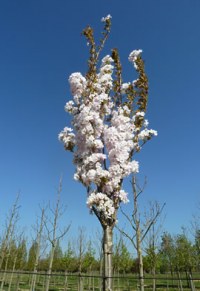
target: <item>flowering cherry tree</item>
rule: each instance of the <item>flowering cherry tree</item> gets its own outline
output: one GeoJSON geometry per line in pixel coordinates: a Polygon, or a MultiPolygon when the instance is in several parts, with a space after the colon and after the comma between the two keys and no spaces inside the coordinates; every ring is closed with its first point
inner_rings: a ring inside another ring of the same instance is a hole
{"type": "Polygon", "coordinates": [[[88,71],[86,75],[76,72],[70,75],[69,82],[73,99],[67,102],[64,109],[73,116],[72,121],[73,129],[69,127],[65,127],[58,137],[64,144],[65,149],[73,152],[74,160],[76,167],[76,171],[74,175],[74,179],[82,183],[87,189],[87,204],[91,212],[95,214],[103,227],[104,275],[103,286],[103,290],[112,290],[112,234],[117,218],[117,213],[120,203],[128,203],[128,193],[123,190],[123,180],[128,176],[139,172],[139,163],[134,158],[134,154],[140,151],[142,147],[152,136],[157,135],[156,131],[148,128],[148,122],[145,118],[145,114],[147,105],[148,89],[148,81],[144,69],[144,63],[141,57],[142,50],[135,50],[131,52],[128,58],[138,74],[138,79],[126,83],[122,81],[122,69],[117,48],[112,50],[111,55],[107,55],[100,59],[100,54],[109,35],[111,26],[111,15],[101,18],[104,25],[100,44],[96,45],[93,33],[93,29],[89,26],[83,30],[83,35],[87,38],[87,43],[90,49],[90,54],[88,62],[88,71]]]}

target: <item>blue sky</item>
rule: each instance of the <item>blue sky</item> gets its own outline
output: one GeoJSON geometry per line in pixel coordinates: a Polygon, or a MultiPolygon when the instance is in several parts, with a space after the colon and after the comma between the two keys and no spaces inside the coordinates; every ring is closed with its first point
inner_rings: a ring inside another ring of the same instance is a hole
{"type": "Polygon", "coordinates": [[[86,72],[88,51],[85,40],[81,35],[82,29],[89,24],[94,27],[98,38],[102,26],[100,19],[108,14],[112,14],[112,33],[103,53],[107,55],[112,47],[118,47],[124,71],[124,81],[131,81],[137,76],[127,59],[129,53],[134,49],[143,49],[150,86],[148,117],[151,127],[159,131],[158,137],[146,144],[141,153],[136,157],[140,162],[140,181],[147,175],[148,183],[142,201],[155,199],[162,203],[166,202],[166,216],[164,228],[173,233],[179,232],[182,225],[189,226],[194,213],[198,211],[197,206],[200,200],[200,157],[199,153],[200,143],[199,129],[200,121],[199,107],[200,103],[200,0],[124,0],[73,0],[44,0],[28,1],[1,0],[0,5],[0,131],[1,135],[0,168],[0,225],[4,223],[5,214],[14,201],[17,192],[21,190],[21,224],[28,228],[35,220],[39,205],[49,200],[54,201],[60,175],[63,174],[63,190],[62,195],[63,203],[68,205],[63,224],[72,221],[72,233],[80,226],[85,226],[89,232],[94,232],[98,224],[95,217],[90,216],[85,203],[86,199],[85,189],[73,179],[74,168],[71,154],[64,151],[62,144],[58,141],[57,136],[64,126],[69,125],[69,117],[64,111],[64,105],[71,98],[67,79],[70,74],[77,71],[86,72]]]}

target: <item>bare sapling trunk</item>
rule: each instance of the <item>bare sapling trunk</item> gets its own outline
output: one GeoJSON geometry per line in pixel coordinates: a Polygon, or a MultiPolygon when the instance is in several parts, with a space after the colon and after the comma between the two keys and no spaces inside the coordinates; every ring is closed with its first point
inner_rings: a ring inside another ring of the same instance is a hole
{"type": "MultiPolygon", "coordinates": [[[[14,273],[15,272],[17,263],[19,263],[19,260],[22,260],[19,255],[20,255],[20,245],[22,244],[23,238],[23,231],[22,233],[17,236],[19,237],[12,237],[12,241],[10,243],[9,252],[8,257],[6,261],[6,265],[5,270],[7,270],[8,264],[8,258],[10,257],[12,260],[12,271],[9,278],[9,282],[8,291],[10,291],[11,290],[14,273]],[[16,242],[16,241],[18,241],[17,245],[16,242]]],[[[3,281],[2,282],[3,284],[3,281]]]]}
{"type": "Polygon", "coordinates": [[[137,253],[139,265],[139,283],[140,291],[144,291],[144,274],[143,261],[142,246],[142,242],[143,238],[141,236],[141,229],[138,205],[138,197],[141,193],[141,189],[139,192],[137,189],[136,180],[135,176],[133,176],[132,181],[133,199],[134,206],[134,210],[132,216],[134,224],[135,235],[136,239],[136,244],[133,239],[132,242],[135,246],[137,253]]]}
{"type": "Polygon", "coordinates": [[[144,277],[143,256],[143,245],[144,240],[149,232],[154,226],[157,221],[158,217],[160,216],[165,204],[161,207],[156,201],[155,205],[151,206],[150,213],[149,215],[144,215],[145,217],[143,222],[142,223],[139,211],[139,204],[138,199],[140,195],[143,191],[144,187],[142,189],[137,185],[135,176],[133,176],[131,182],[132,186],[133,198],[133,210],[130,216],[121,209],[122,214],[123,214],[127,221],[130,225],[133,233],[130,234],[123,229],[121,229],[117,226],[116,226],[119,231],[131,242],[137,253],[138,261],[139,267],[138,265],[139,279],[139,289],[140,291],[144,291],[144,277]]]}
{"type": "Polygon", "coordinates": [[[153,291],[157,290],[156,289],[156,279],[155,278],[156,274],[156,270],[155,265],[152,270],[153,280],[153,291]]]}
{"type": "Polygon", "coordinates": [[[5,237],[3,240],[2,247],[2,251],[0,265],[0,270],[2,267],[3,262],[4,264],[4,272],[1,281],[0,291],[3,291],[4,286],[6,278],[6,273],[8,266],[9,261],[11,254],[11,248],[13,241],[16,224],[19,218],[19,210],[18,212],[19,207],[18,203],[19,199],[19,194],[17,194],[17,196],[9,215],[8,219],[6,232],[5,237]]]}
{"type": "MultiPolygon", "coordinates": [[[[1,280],[1,284],[0,291],[1,291],[5,290],[3,289],[6,282],[6,273],[8,270],[9,261],[11,258],[12,257],[13,262],[13,266],[12,271],[9,282],[9,286],[10,286],[12,282],[13,274],[14,273],[17,260],[18,250],[19,244],[20,246],[20,239],[19,240],[18,246],[17,248],[17,245],[13,252],[12,247],[13,242],[17,240],[16,238],[13,238],[13,234],[14,228],[11,234],[11,238],[10,236],[11,241],[9,243],[8,249],[8,253],[6,255],[5,260],[4,264],[5,262],[3,277],[1,280]]],[[[21,237],[23,235],[19,236],[21,237]]]]}
{"type": "Polygon", "coordinates": [[[56,245],[54,244],[52,244],[51,249],[49,261],[49,264],[47,273],[46,282],[45,291],[48,291],[49,289],[51,276],[52,272],[52,268],[54,257],[56,245]]]}
{"type": "Polygon", "coordinates": [[[137,248],[137,253],[139,265],[139,277],[140,291],[144,291],[144,273],[143,262],[143,258],[141,244],[141,236],[140,229],[139,226],[136,230],[136,235],[137,245],[136,250],[137,248]]]}
{"type": "Polygon", "coordinates": [[[152,226],[149,230],[145,240],[146,247],[145,250],[146,253],[149,258],[151,271],[153,278],[153,287],[152,291],[156,291],[156,269],[158,261],[158,251],[160,244],[159,237],[160,239],[160,234],[162,229],[163,223],[164,218],[160,216],[161,213],[165,205],[164,203],[162,207],[161,208],[157,201],[153,201],[155,202],[150,202],[149,207],[149,212],[147,215],[147,219],[149,219],[153,222],[152,226]],[[156,215],[159,214],[159,217],[156,215]],[[155,219],[154,219],[156,216],[156,222],[155,219]]]}
{"type": "Polygon", "coordinates": [[[179,285],[179,290],[182,291],[183,291],[183,287],[181,278],[179,269],[177,272],[179,285]]]}
{"type": "Polygon", "coordinates": [[[8,291],[12,290],[11,289],[13,278],[14,273],[17,260],[17,256],[16,254],[14,260],[13,265],[12,272],[10,277],[8,291]]]}
{"type": "Polygon", "coordinates": [[[45,208],[41,208],[41,215],[39,227],[37,227],[36,232],[37,232],[36,243],[36,250],[34,266],[33,270],[33,274],[32,278],[30,291],[34,291],[35,289],[37,274],[38,267],[40,255],[41,246],[42,234],[44,226],[45,212],[45,208]]]}
{"type": "Polygon", "coordinates": [[[2,269],[2,265],[7,254],[9,247],[9,245],[13,235],[16,223],[18,221],[19,217],[19,207],[20,207],[18,203],[19,201],[19,192],[16,197],[16,199],[8,216],[6,223],[6,227],[5,234],[2,240],[2,243],[0,257],[0,269],[2,269]]]}
{"type": "Polygon", "coordinates": [[[77,243],[77,247],[78,251],[77,255],[78,259],[78,269],[79,275],[78,290],[81,291],[83,290],[83,277],[81,275],[82,271],[82,267],[84,256],[86,249],[86,242],[85,229],[81,227],[80,229],[79,227],[79,233],[77,243]]]}
{"type": "Polygon", "coordinates": [[[53,208],[50,207],[51,212],[53,216],[54,217],[48,219],[49,223],[49,225],[47,224],[47,220],[43,221],[45,222],[44,224],[46,228],[49,242],[50,242],[51,248],[50,253],[49,264],[47,273],[47,277],[45,287],[45,291],[49,290],[51,274],[52,274],[52,269],[54,258],[55,251],[56,247],[59,242],[67,233],[69,231],[70,225],[66,226],[58,235],[58,225],[59,219],[63,214],[64,212],[63,207],[60,203],[60,196],[62,189],[62,179],[60,179],[59,185],[57,193],[57,199],[55,207],[53,208]]]}
{"type": "Polygon", "coordinates": [[[140,291],[144,291],[144,274],[143,263],[143,259],[141,243],[141,229],[139,216],[138,209],[138,192],[136,186],[136,180],[134,176],[133,175],[132,184],[133,193],[134,207],[134,211],[133,215],[134,219],[136,234],[136,247],[139,264],[139,277],[140,291]]]}
{"type": "Polygon", "coordinates": [[[68,276],[67,271],[65,271],[65,275],[64,286],[64,291],[67,291],[68,287],[68,276]]]}
{"type": "Polygon", "coordinates": [[[3,291],[3,289],[6,279],[6,275],[8,264],[8,259],[9,261],[10,252],[7,256],[6,254],[5,262],[5,266],[3,276],[1,279],[1,282],[0,291],[3,291]]]}
{"type": "Polygon", "coordinates": [[[112,278],[113,274],[112,263],[113,242],[113,226],[106,225],[108,226],[104,226],[103,231],[103,251],[104,261],[104,265],[103,272],[104,270],[103,277],[103,290],[107,291],[111,291],[112,289],[112,278]]]}

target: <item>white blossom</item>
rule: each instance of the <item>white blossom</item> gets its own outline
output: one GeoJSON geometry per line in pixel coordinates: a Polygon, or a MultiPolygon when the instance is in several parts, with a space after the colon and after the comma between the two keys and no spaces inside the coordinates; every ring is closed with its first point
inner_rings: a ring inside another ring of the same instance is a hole
{"type": "Polygon", "coordinates": [[[107,56],[103,57],[102,61],[101,59],[102,64],[109,64],[113,62],[114,62],[114,61],[110,55],[105,55],[107,56]]]}
{"type": "Polygon", "coordinates": [[[120,190],[118,194],[118,196],[123,203],[128,203],[129,202],[128,197],[128,193],[123,190],[120,190]]]}
{"type": "Polygon", "coordinates": [[[150,129],[150,130],[146,128],[140,132],[138,136],[139,139],[142,140],[146,140],[152,137],[153,136],[157,136],[157,131],[152,129],[150,129]]]}
{"type": "Polygon", "coordinates": [[[133,50],[129,55],[129,58],[128,58],[130,62],[134,62],[138,57],[139,56],[141,55],[142,51],[141,49],[137,50],[133,50]]]}
{"type": "Polygon", "coordinates": [[[69,81],[72,95],[76,96],[80,96],[82,93],[86,85],[86,81],[85,76],[84,78],[80,72],[76,72],[76,73],[71,74],[69,78],[69,81]]]}
{"type": "Polygon", "coordinates": [[[145,116],[145,112],[139,111],[137,112],[136,112],[135,116],[140,117],[144,117],[145,116]]]}
{"type": "Polygon", "coordinates": [[[146,119],[145,118],[143,125],[145,126],[143,127],[148,127],[149,123],[150,122],[146,119]]]}
{"type": "Polygon", "coordinates": [[[138,79],[134,80],[132,83],[133,87],[135,87],[138,81],[138,79]]]}
{"type": "Polygon", "coordinates": [[[71,149],[75,144],[75,134],[71,132],[74,131],[71,129],[73,128],[65,127],[61,133],[60,133],[58,137],[60,141],[62,141],[67,149],[71,149]]]}
{"type": "Polygon", "coordinates": [[[65,107],[65,111],[71,113],[72,114],[76,114],[78,110],[78,109],[75,105],[74,101],[72,100],[70,100],[70,101],[66,103],[65,107]]]}
{"type": "Polygon", "coordinates": [[[123,83],[121,87],[121,93],[124,94],[126,93],[126,91],[129,87],[131,83],[129,82],[127,83],[123,83]]]}
{"type": "Polygon", "coordinates": [[[133,64],[136,70],[137,69],[137,65],[136,62],[137,58],[141,55],[142,51],[141,49],[137,50],[133,50],[129,55],[129,58],[128,58],[131,63],[133,63],[133,64]]]}
{"type": "MultiPolygon", "coordinates": [[[[94,82],[91,91],[88,89],[87,80],[81,73],[77,72],[70,75],[69,80],[73,100],[68,101],[65,106],[65,110],[72,115],[72,122],[74,130],[66,126],[59,135],[59,139],[63,142],[66,149],[73,150],[74,156],[74,163],[76,166],[76,171],[73,178],[91,189],[87,200],[87,204],[90,209],[94,208],[106,218],[111,218],[121,202],[128,203],[128,194],[123,189],[122,183],[123,179],[133,173],[139,173],[139,165],[138,161],[132,159],[132,153],[136,150],[140,149],[140,144],[153,136],[157,135],[156,131],[152,129],[148,130],[148,120],[144,120],[145,112],[141,111],[133,112],[126,103],[116,106],[115,102],[112,97],[112,91],[114,82],[113,77],[113,60],[110,55],[106,55],[102,60],[94,82]],[[135,128],[135,122],[138,118],[143,124],[142,128],[135,128]]],[[[136,50],[129,55],[129,60],[136,66],[135,62],[142,51],[136,50]]],[[[132,82],[128,82],[121,85],[121,93],[125,94],[132,82]]],[[[105,22],[112,17],[109,15],[101,20],[105,22]]]]}
{"type": "Polygon", "coordinates": [[[101,20],[102,22],[106,22],[108,20],[112,18],[112,17],[109,13],[106,17],[102,17],[101,20]]]}
{"type": "Polygon", "coordinates": [[[98,193],[93,192],[93,193],[90,194],[87,200],[87,204],[89,208],[92,208],[94,205],[100,212],[104,212],[103,213],[106,218],[110,218],[114,213],[115,211],[115,207],[114,207],[112,199],[111,199],[105,194],[100,192],[98,193]]]}

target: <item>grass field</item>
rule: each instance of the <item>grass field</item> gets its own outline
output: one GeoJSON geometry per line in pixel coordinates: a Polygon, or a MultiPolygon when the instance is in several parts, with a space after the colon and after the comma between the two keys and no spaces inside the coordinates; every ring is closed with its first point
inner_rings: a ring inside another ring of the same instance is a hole
{"type": "MultiPolygon", "coordinates": [[[[56,273],[51,276],[50,286],[49,291],[90,291],[94,291],[101,290],[101,278],[96,274],[89,275],[87,274],[83,274],[80,276],[76,274],[60,274],[56,273]]],[[[41,291],[45,290],[45,284],[47,275],[44,273],[38,273],[37,277],[35,290],[32,290],[31,287],[32,278],[33,274],[31,273],[17,272],[13,274],[9,273],[4,274],[3,271],[0,275],[0,282],[1,286],[0,290],[9,291],[41,291]],[[2,279],[4,277],[4,283],[2,286],[2,279]]],[[[193,275],[193,281],[187,280],[185,274],[181,274],[181,279],[175,276],[173,278],[169,275],[157,275],[156,280],[156,290],[170,291],[185,290],[200,290],[200,274],[193,275]]],[[[113,291],[134,291],[139,290],[139,282],[137,274],[130,274],[123,276],[113,278],[113,291]]],[[[145,290],[153,290],[153,278],[149,275],[145,277],[145,290]]]]}

